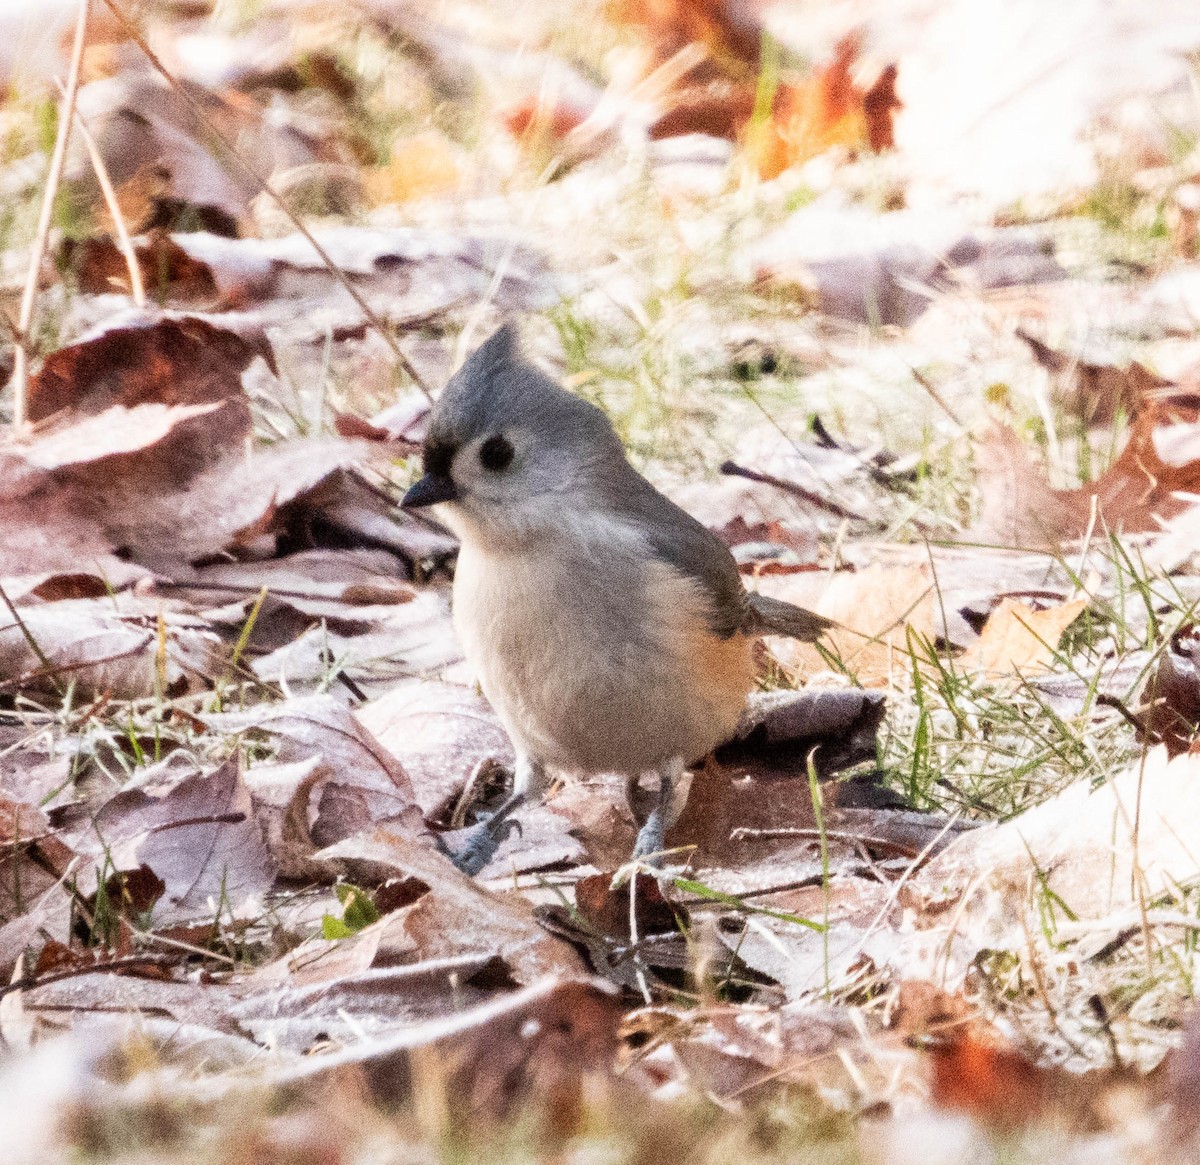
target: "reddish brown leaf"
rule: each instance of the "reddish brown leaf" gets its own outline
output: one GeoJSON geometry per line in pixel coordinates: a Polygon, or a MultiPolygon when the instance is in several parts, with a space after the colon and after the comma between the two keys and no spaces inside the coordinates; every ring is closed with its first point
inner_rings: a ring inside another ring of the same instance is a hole
{"type": "Polygon", "coordinates": [[[700,44],[706,48],[717,68],[726,73],[736,69],[746,78],[755,74],[759,67],[762,39],[762,26],[757,0],[609,0],[609,14],[615,21],[636,26],[643,31],[651,47],[655,63],[661,63],[690,44],[700,44]]]}
{"type": "Polygon", "coordinates": [[[568,134],[586,121],[593,109],[561,100],[547,106],[536,97],[529,97],[500,113],[500,119],[510,133],[517,137],[542,137],[560,143],[568,134]]]}
{"type": "Polygon", "coordinates": [[[771,117],[748,125],[744,145],[760,176],[768,179],[836,145],[852,149],[891,145],[891,117],[898,103],[894,93],[895,65],[889,66],[870,89],[864,90],[852,79],[860,45],[860,37],[852,32],[839,42],[830,61],[799,82],[780,84],[771,117]]]}
{"type": "Polygon", "coordinates": [[[164,896],[154,909],[156,922],[177,922],[214,916],[218,902],[236,910],[248,899],[266,892],[274,878],[275,868],[257,824],[251,817],[251,798],[234,759],[210,774],[169,760],[142,773],[137,786],[127,786],[104,803],[91,819],[81,820],[68,834],[79,853],[93,854],[92,882],[112,869],[128,874],[144,866],[165,884],[164,896]]]}
{"type": "Polygon", "coordinates": [[[322,878],[329,866],[313,861],[314,852],[385,820],[394,831],[425,838],[426,832],[406,770],[348,709],[328,697],[318,696],[207,718],[210,725],[218,730],[237,731],[249,739],[267,739],[275,748],[274,760],[250,767],[245,778],[254,802],[256,816],[273,855],[286,877],[322,878]]]}
{"type": "Polygon", "coordinates": [[[617,939],[630,940],[634,934],[633,924],[636,920],[636,934],[641,937],[652,934],[669,934],[687,926],[687,909],[671,903],[665,899],[655,879],[644,875],[636,876],[634,880],[614,888],[611,873],[600,873],[583,878],[575,884],[576,907],[586,922],[598,933],[617,939]]]}
{"type": "MultiPolygon", "coordinates": [[[[144,285],[158,302],[209,304],[218,298],[217,288],[208,266],[192,257],[162,231],[156,231],[134,245],[134,252],[144,285]]],[[[82,291],[90,294],[129,293],[130,276],[126,257],[111,238],[105,235],[88,238],[72,245],[64,245],[62,260],[75,273],[82,291]]]]}
{"type": "Polygon", "coordinates": [[[1174,494],[1200,492],[1200,457],[1177,465],[1165,461],[1155,446],[1157,419],[1153,411],[1140,412],[1132,425],[1127,444],[1112,466],[1096,482],[1074,489],[1053,489],[1013,429],[1002,425],[994,426],[979,461],[983,512],[972,538],[1012,546],[1041,547],[1084,536],[1095,515],[1096,529],[1130,532],[1160,529],[1160,521],[1181,513],[1189,504],[1174,494]]]}
{"type": "Polygon", "coordinates": [[[997,1043],[987,1043],[970,1034],[962,1034],[934,1046],[932,1056],[932,1100],[941,1107],[968,1113],[985,1124],[1001,1129],[1012,1129],[1044,1120],[1050,1100],[1063,1083],[1060,1074],[1037,1066],[1021,1053],[997,1043]]]}
{"type": "Polygon", "coordinates": [[[866,126],[868,144],[871,150],[878,153],[895,148],[893,121],[897,111],[904,106],[895,93],[895,86],[898,70],[896,64],[888,64],[863,95],[862,102],[866,126]]]}
{"type": "Polygon", "coordinates": [[[241,373],[260,355],[274,371],[274,355],[264,339],[256,343],[196,318],[183,317],[172,319],[142,319],[131,325],[106,328],[46,357],[39,372],[30,380],[28,414],[34,423],[67,408],[84,413],[98,413],[115,404],[131,407],[142,404],[191,405],[224,402],[242,397],[241,373]]]}

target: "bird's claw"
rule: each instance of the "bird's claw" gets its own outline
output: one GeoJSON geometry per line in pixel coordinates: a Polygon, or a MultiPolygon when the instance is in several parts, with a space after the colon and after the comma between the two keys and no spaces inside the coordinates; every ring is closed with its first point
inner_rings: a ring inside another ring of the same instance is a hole
{"type": "Polygon", "coordinates": [[[523,832],[520,821],[513,816],[517,805],[507,809],[503,808],[492,816],[469,828],[438,835],[437,840],[438,847],[461,871],[469,876],[475,876],[489,864],[503,843],[515,832],[519,835],[523,832]],[[460,840],[460,844],[456,845],[449,838],[460,840]]]}

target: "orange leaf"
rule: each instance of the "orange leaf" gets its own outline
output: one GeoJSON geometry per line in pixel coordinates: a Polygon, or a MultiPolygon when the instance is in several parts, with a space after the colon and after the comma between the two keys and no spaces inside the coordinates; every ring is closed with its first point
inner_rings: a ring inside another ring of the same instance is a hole
{"type": "Polygon", "coordinates": [[[1043,1116],[1056,1079],[1052,1073],[1039,1067],[1017,1051],[967,1035],[963,1035],[933,1049],[932,1100],[941,1107],[968,1113],[985,1124],[1007,1129],[1027,1124],[1043,1116]]]}
{"type": "Polygon", "coordinates": [[[747,128],[744,145],[760,176],[768,179],[835,146],[880,149],[892,146],[891,112],[900,104],[894,95],[895,65],[888,66],[869,90],[863,90],[852,78],[861,38],[851,33],[840,41],[830,62],[798,83],[780,85],[771,118],[747,128]]]}
{"type": "Polygon", "coordinates": [[[1039,611],[1013,599],[1006,598],[992,611],[969,661],[988,675],[1006,675],[1018,672],[1025,674],[1038,673],[1048,670],[1054,659],[1055,651],[1063,634],[1088,605],[1086,599],[1075,600],[1039,611]]]}
{"type": "Polygon", "coordinates": [[[401,139],[394,143],[390,162],[367,176],[366,184],[369,197],[374,204],[406,202],[449,193],[458,188],[463,179],[463,167],[453,144],[439,132],[431,131],[401,139]]]}

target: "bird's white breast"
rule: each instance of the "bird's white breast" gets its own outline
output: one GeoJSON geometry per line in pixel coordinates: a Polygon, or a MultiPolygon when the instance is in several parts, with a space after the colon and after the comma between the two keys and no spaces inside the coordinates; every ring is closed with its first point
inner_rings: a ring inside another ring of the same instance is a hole
{"type": "Polygon", "coordinates": [[[741,636],[722,641],[708,632],[706,600],[697,583],[649,555],[637,531],[616,520],[594,519],[584,523],[565,523],[551,534],[516,548],[483,547],[477,539],[464,538],[454,585],[454,618],[465,652],[478,671],[483,688],[518,747],[554,766],[584,772],[644,772],[675,756],[696,760],[730,734],[754,675],[750,642],[741,636]]]}

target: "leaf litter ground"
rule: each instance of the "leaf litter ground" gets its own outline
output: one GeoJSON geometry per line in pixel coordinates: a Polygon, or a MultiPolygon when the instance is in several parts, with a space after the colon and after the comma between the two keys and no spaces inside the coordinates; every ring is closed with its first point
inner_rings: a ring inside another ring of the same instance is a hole
{"type": "MultiPolygon", "coordinates": [[[[1197,113],[1178,52],[1200,46],[1200,25],[1181,5],[1124,24],[1099,10],[1081,59],[1047,64],[1041,22],[945,11],[747,9],[714,1],[498,12],[492,6],[282,3],[259,13],[156,6],[131,26],[120,3],[94,5],[78,106],[103,166],[74,137],[57,206],[54,261],[39,264],[26,423],[0,444],[0,757],[1,1110],[19,1129],[3,1160],[110,1159],[556,1159],[1137,1160],[1194,1153],[1196,858],[1195,650],[1197,113]],[[730,544],[750,586],[817,609],[841,625],[817,647],[765,643],[760,684],[736,737],[693,775],[689,807],[670,837],[681,873],[667,882],[623,868],[635,834],[617,778],[561,783],[473,881],[437,848],[502,798],[511,748],[456,646],[448,614],[454,540],[394,504],[414,472],[427,398],[498,319],[516,314],[534,358],[609,411],[639,466],[730,544]],[[938,109],[977,126],[948,145],[938,109]],[[271,177],[275,201],[246,173],[246,159],[271,177]]],[[[15,315],[45,169],[36,124],[52,105],[37,77],[8,78],[4,299],[15,315]]],[[[74,17],[67,3],[48,6],[45,75],[66,69],[56,38],[74,17]]]]}

